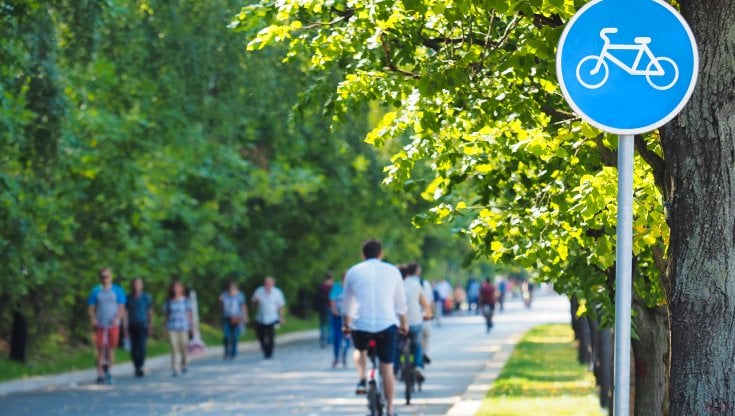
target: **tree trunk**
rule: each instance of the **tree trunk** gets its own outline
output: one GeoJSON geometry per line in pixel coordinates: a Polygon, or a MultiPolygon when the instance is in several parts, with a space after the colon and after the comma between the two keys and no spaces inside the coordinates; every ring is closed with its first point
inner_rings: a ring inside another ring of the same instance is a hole
{"type": "Polygon", "coordinates": [[[570,308],[572,324],[576,340],[578,341],[578,361],[582,364],[590,366],[592,359],[592,343],[589,323],[586,316],[579,317],[577,314],[579,307],[579,302],[575,296],[570,297],[570,308]]]}
{"type": "Polygon", "coordinates": [[[21,312],[16,310],[13,314],[13,322],[9,356],[11,360],[22,362],[26,362],[27,355],[28,333],[28,322],[25,316],[21,312]]]}
{"type": "Polygon", "coordinates": [[[588,322],[590,318],[584,316],[579,319],[579,334],[578,359],[581,364],[584,364],[591,368],[593,356],[592,351],[592,343],[590,327],[588,322]]]}
{"type": "Polygon", "coordinates": [[[668,416],[668,396],[667,391],[668,385],[669,337],[667,313],[666,307],[662,306],[649,308],[639,302],[634,297],[633,306],[635,313],[634,322],[638,338],[632,341],[635,369],[635,395],[634,416],[668,416]]]}
{"type": "Polygon", "coordinates": [[[668,294],[671,318],[672,356],[670,394],[672,416],[720,416],[735,415],[735,92],[735,0],[681,0],[682,13],[691,26],[699,44],[700,72],[698,84],[690,102],[681,114],[661,130],[664,154],[671,177],[672,193],[669,197],[669,224],[671,229],[668,276],[671,286],[668,294]]]}
{"type": "Polygon", "coordinates": [[[612,410],[613,404],[614,366],[614,345],[613,330],[609,328],[603,328],[598,331],[599,337],[599,349],[595,355],[597,360],[599,360],[599,373],[598,382],[600,386],[600,405],[612,410]]]}

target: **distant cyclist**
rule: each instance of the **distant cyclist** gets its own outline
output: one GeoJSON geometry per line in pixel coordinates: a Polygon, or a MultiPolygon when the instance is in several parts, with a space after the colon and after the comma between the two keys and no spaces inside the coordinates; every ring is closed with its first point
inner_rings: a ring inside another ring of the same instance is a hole
{"type": "Polygon", "coordinates": [[[486,277],[480,288],[480,302],[483,315],[486,321],[486,332],[490,332],[493,326],[493,318],[496,301],[496,288],[491,282],[489,278],[486,277]]]}
{"type": "Polygon", "coordinates": [[[109,370],[114,363],[114,355],[115,349],[119,342],[119,330],[121,322],[125,316],[126,297],[123,288],[113,283],[113,275],[111,269],[106,267],[99,271],[100,283],[91,292],[88,298],[88,309],[91,322],[95,335],[97,374],[96,383],[101,384],[112,384],[112,377],[109,370]]]}
{"type": "Polygon", "coordinates": [[[394,416],[393,404],[395,381],[393,370],[393,364],[398,332],[407,333],[408,329],[406,296],[400,272],[395,266],[382,261],[383,255],[382,245],[377,240],[369,240],[362,245],[362,253],[365,260],[349,269],[345,278],[344,311],[351,311],[343,317],[344,321],[343,332],[351,332],[355,348],[360,352],[355,361],[359,379],[356,394],[366,393],[366,352],[370,340],[375,339],[377,356],[380,362],[380,368],[386,401],[386,412],[388,416],[394,416]]]}

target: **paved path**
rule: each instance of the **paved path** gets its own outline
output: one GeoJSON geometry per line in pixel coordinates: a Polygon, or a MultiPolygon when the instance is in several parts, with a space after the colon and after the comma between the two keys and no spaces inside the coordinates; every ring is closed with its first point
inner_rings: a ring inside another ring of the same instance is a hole
{"type": "MultiPolygon", "coordinates": [[[[314,339],[297,341],[277,346],[274,360],[264,361],[256,351],[245,351],[234,363],[211,359],[194,362],[185,377],[172,378],[166,369],[154,370],[142,381],[120,373],[114,386],[99,386],[92,384],[68,385],[38,391],[0,396],[0,415],[249,415],[366,415],[366,397],[353,395],[356,376],[353,368],[332,370],[329,350],[320,350],[314,339]]],[[[525,310],[517,300],[508,304],[505,312],[496,315],[496,326],[492,333],[485,334],[483,318],[474,315],[445,318],[442,327],[433,328],[430,355],[433,361],[426,371],[427,381],[410,406],[405,406],[400,399],[396,410],[402,415],[472,415],[487,389],[520,336],[534,325],[546,322],[569,322],[569,305],[565,299],[557,296],[539,297],[532,310],[525,310]]]]}

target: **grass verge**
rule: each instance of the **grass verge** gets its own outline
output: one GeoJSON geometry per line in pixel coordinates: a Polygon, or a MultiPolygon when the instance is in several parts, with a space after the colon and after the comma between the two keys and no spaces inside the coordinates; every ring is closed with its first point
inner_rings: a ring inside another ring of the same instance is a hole
{"type": "Polygon", "coordinates": [[[519,416],[534,415],[557,416],[599,416],[605,414],[599,406],[594,377],[585,367],[577,363],[572,329],[567,324],[538,326],[526,334],[517,346],[488,393],[477,415],[482,416],[519,416]]]}
{"type": "MultiPolygon", "coordinates": [[[[32,353],[27,363],[20,363],[10,360],[5,357],[0,358],[0,381],[6,381],[34,376],[55,374],[72,371],[94,368],[94,354],[91,343],[87,346],[80,346],[72,347],[61,337],[52,337],[42,347],[32,353]]],[[[293,318],[287,320],[277,332],[281,334],[298,331],[318,328],[318,321],[315,315],[314,317],[304,320],[293,318]]],[[[222,335],[221,328],[203,323],[200,326],[201,337],[207,346],[219,346],[222,342],[222,335]]],[[[168,342],[164,340],[164,334],[160,331],[148,342],[148,358],[168,354],[169,350],[168,342]]],[[[118,349],[116,353],[116,363],[130,362],[130,354],[122,350],[118,349]]],[[[240,338],[241,341],[250,341],[255,339],[254,331],[250,326],[240,338]]]]}

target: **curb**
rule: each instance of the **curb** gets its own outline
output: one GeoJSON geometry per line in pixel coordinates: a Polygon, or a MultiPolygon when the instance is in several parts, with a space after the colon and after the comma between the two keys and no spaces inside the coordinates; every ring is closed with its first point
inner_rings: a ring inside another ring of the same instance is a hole
{"type": "MultiPolygon", "coordinates": [[[[42,390],[48,390],[56,387],[67,386],[73,387],[94,381],[97,375],[95,368],[52,375],[38,376],[15,380],[0,382],[0,397],[11,394],[42,390]]],[[[276,344],[280,345],[314,339],[318,339],[318,330],[304,330],[276,336],[276,344]]],[[[146,359],[146,370],[162,369],[170,366],[170,356],[162,355],[146,359]]],[[[220,345],[207,347],[206,352],[202,355],[191,356],[191,361],[196,361],[222,357],[224,348],[220,345]]],[[[131,362],[126,362],[113,365],[110,372],[117,377],[132,377],[131,362]]],[[[247,341],[238,343],[238,350],[244,352],[258,351],[260,347],[257,341],[247,341]]]]}
{"type": "Polygon", "coordinates": [[[503,339],[500,348],[494,350],[494,352],[487,362],[485,367],[475,378],[462,395],[461,399],[450,408],[446,416],[475,416],[482,404],[484,398],[499,374],[504,365],[509,359],[517,344],[528,331],[528,330],[514,334],[503,339]]]}

